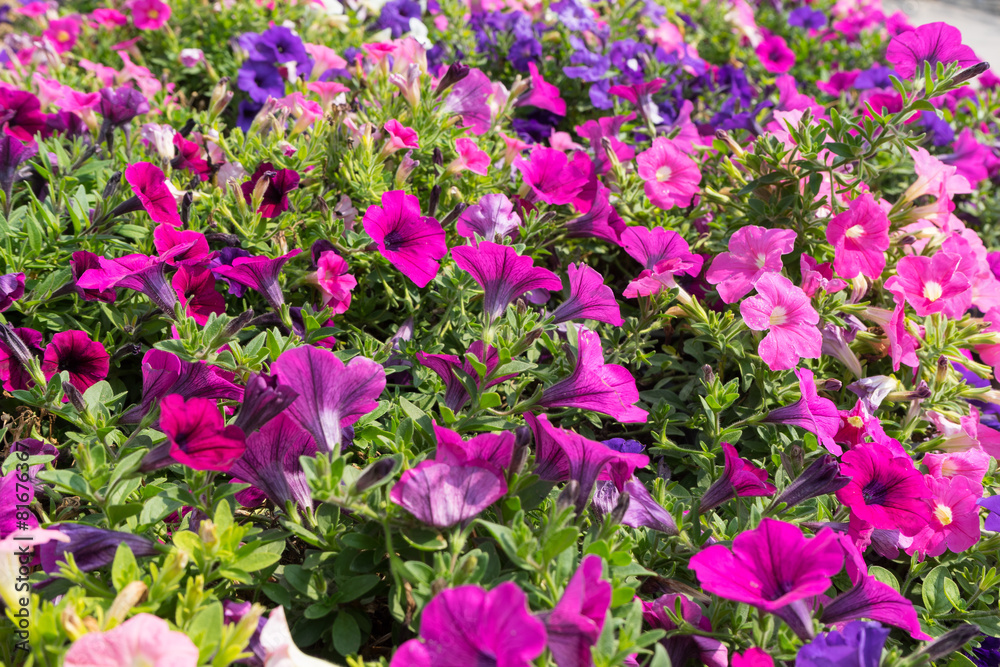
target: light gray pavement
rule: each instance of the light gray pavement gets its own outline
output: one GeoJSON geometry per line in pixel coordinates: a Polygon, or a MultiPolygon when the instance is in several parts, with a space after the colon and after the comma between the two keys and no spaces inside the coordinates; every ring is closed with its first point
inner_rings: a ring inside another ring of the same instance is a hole
{"type": "Polygon", "coordinates": [[[917,25],[939,21],[947,22],[962,31],[963,43],[972,47],[978,57],[991,63],[994,73],[1000,72],[1000,0],[967,0],[961,3],[948,2],[933,0],[883,0],[883,6],[887,15],[899,9],[908,15],[912,24],[917,25]]]}

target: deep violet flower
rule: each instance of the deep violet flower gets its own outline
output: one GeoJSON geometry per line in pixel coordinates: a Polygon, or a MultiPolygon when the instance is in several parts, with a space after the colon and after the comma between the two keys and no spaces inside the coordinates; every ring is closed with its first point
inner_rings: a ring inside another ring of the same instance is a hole
{"type": "Polygon", "coordinates": [[[134,254],[112,259],[102,257],[98,258],[100,268],[89,268],[75,283],[81,288],[102,291],[117,287],[134,290],[143,293],[168,316],[173,315],[176,296],[165,275],[167,264],[159,258],[140,254],[134,254]]]}
{"type": "MultiPolygon", "coordinates": [[[[619,486],[615,481],[600,479],[596,482],[592,506],[599,516],[610,514],[617,506],[623,493],[629,493],[628,504],[620,524],[638,529],[644,527],[670,535],[677,535],[679,531],[673,516],[654,499],[641,479],[634,475],[619,486]]],[[[603,476],[609,476],[606,472],[603,476]]]]}
{"type": "Polygon", "coordinates": [[[890,291],[901,290],[905,296],[906,300],[914,309],[917,315],[923,317],[933,313],[942,312],[949,317],[960,318],[971,304],[972,291],[969,277],[958,270],[963,257],[941,250],[932,257],[922,256],[909,256],[901,258],[897,265],[897,274],[886,281],[885,288],[890,291]]]}
{"type": "Polygon", "coordinates": [[[912,78],[923,72],[925,62],[930,64],[933,73],[937,63],[949,63],[956,62],[964,68],[979,62],[972,49],[962,43],[961,33],[957,28],[942,22],[936,22],[919,26],[915,30],[907,31],[893,37],[888,45],[885,58],[887,62],[893,65],[898,75],[904,78],[912,78]]]}
{"type": "Polygon", "coordinates": [[[583,153],[577,153],[572,162],[562,151],[537,145],[532,150],[527,160],[521,157],[514,158],[513,165],[522,175],[525,186],[522,190],[522,197],[533,194],[534,198],[551,205],[563,205],[572,202],[584,188],[589,180],[589,169],[583,167],[585,161],[589,164],[589,158],[583,153]]]}
{"type": "Polygon", "coordinates": [[[559,601],[552,610],[538,615],[545,624],[549,648],[557,667],[575,667],[592,664],[591,647],[595,645],[604,625],[612,594],[612,584],[602,578],[603,562],[600,556],[591,554],[584,557],[566,587],[559,601]]]}
{"type": "Polygon", "coordinates": [[[782,268],[781,256],[792,251],[797,234],[793,230],[777,229],[768,229],[756,226],[745,226],[736,231],[729,241],[728,252],[717,255],[713,261],[705,277],[710,284],[715,284],[723,301],[727,303],[734,303],[750,292],[753,287],[762,276],[770,272],[780,272],[782,268]]]}
{"type": "Polygon", "coordinates": [[[73,642],[66,654],[63,663],[64,667],[104,667],[111,664],[124,665],[144,665],[150,667],[195,667],[199,662],[199,649],[184,632],[172,631],[166,620],[148,613],[140,613],[107,632],[96,631],[86,633],[73,642]]]}
{"type": "Polygon", "coordinates": [[[909,457],[895,456],[886,446],[876,443],[867,443],[845,452],[841,460],[841,472],[853,478],[851,482],[837,493],[837,498],[851,509],[852,514],[878,528],[889,529],[899,529],[904,535],[913,536],[931,521],[933,515],[924,501],[932,497],[923,477],[909,457]]]}
{"type": "Polygon", "coordinates": [[[852,621],[841,630],[820,634],[809,643],[801,647],[796,656],[795,667],[879,667],[885,642],[891,630],[876,622],[852,621]]]}
{"type": "Polygon", "coordinates": [[[185,309],[186,314],[191,317],[200,325],[205,326],[211,314],[219,315],[225,313],[225,298],[215,289],[216,281],[213,273],[207,268],[200,266],[179,266],[170,283],[176,292],[178,300],[185,309]]]}
{"type": "Polygon", "coordinates": [[[311,492],[299,460],[300,456],[315,456],[317,448],[313,437],[293,420],[284,414],[278,414],[260,429],[247,437],[245,451],[229,468],[228,473],[238,481],[249,483],[263,492],[265,496],[279,508],[284,508],[286,501],[292,501],[299,507],[312,507],[311,492]]]}
{"type": "Polygon", "coordinates": [[[364,231],[375,241],[381,254],[394,266],[421,288],[426,286],[437,274],[440,260],[447,254],[446,235],[439,222],[433,217],[421,216],[419,199],[400,190],[384,192],[381,199],[382,206],[370,205],[363,218],[364,231]]]}
{"type": "Polygon", "coordinates": [[[113,130],[127,125],[137,116],[149,113],[151,106],[144,95],[134,88],[124,86],[116,89],[107,87],[100,90],[100,99],[98,111],[103,117],[98,142],[111,139],[113,130]]]}
{"type": "Polygon", "coordinates": [[[370,359],[358,356],[346,364],[330,351],[307,345],[285,351],[271,366],[271,371],[278,381],[298,393],[298,398],[288,407],[288,414],[314,436],[321,452],[339,452],[342,444],[342,429],[378,407],[377,400],[385,387],[385,373],[383,367],[370,359]]]}
{"type": "Polygon", "coordinates": [[[102,344],[89,338],[86,332],[77,330],[58,332],[46,348],[41,367],[46,379],[50,379],[57,373],[64,371],[69,372],[69,382],[81,392],[107,377],[110,364],[110,357],[102,344]]]}
{"type": "Polygon", "coordinates": [[[108,530],[84,524],[71,523],[53,524],[50,529],[59,531],[69,538],[68,542],[50,542],[36,548],[43,570],[50,575],[57,574],[59,570],[58,562],[65,561],[65,552],[72,553],[76,564],[82,572],[89,572],[111,564],[119,545],[123,543],[128,545],[136,557],[152,556],[158,553],[154,543],[143,537],[133,534],[108,530]]]}
{"type": "Polygon", "coordinates": [[[20,165],[33,157],[37,154],[37,145],[23,143],[20,139],[5,133],[0,136],[0,187],[5,195],[5,201],[8,209],[12,208],[12,187],[20,165]]]}
{"type": "Polygon", "coordinates": [[[597,479],[609,465],[616,465],[620,470],[620,475],[626,479],[632,476],[636,468],[648,465],[649,459],[646,455],[619,452],[599,442],[592,441],[574,432],[551,425],[546,415],[535,416],[529,412],[523,416],[532,432],[535,445],[535,467],[533,471],[542,480],[556,482],[574,480],[579,484],[579,492],[576,501],[577,512],[581,512],[589,501],[597,479]]]}
{"type": "Polygon", "coordinates": [[[983,529],[995,532],[1000,532],[1000,495],[996,495],[988,498],[982,498],[976,503],[980,506],[988,510],[990,513],[986,518],[984,522],[983,529]]]}
{"type": "Polygon", "coordinates": [[[9,274],[0,275],[0,312],[7,310],[12,304],[23,296],[24,292],[25,277],[23,273],[11,273],[9,274]]]}
{"type": "Polygon", "coordinates": [[[264,162],[259,165],[249,180],[240,185],[243,196],[247,204],[252,204],[253,196],[262,177],[268,179],[257,211],[264,218],[271,219],[288,210],[289,206],[288,194],[298,188],[300,179],[299,175],[296,171],[288,169],[277,169],[269,162],[264,162]]]}
{"type": "Polygon", "coordinates": [[[786,278],[776,273],[766,273],[754,283],[759,294],[743,301],[740,305],[740,312],[749,329],[768,332],[758,347],[758,354],[771,370],[787,370],[795,368],[801,358],[819,358],[822,353],[823,337],[816,325],[820,318],[806,294],[786,278]]]}
{"type": "MultiPolygon", "coordinates": [[[[416,356],[418,362],[438,375],[445,383],[444,404],[455,413],[461,410],[470,398],[465,387],[455,374],[457,370],[471,377],[475,385],[479,388],[481,380],[471,363],[463,356],[444,354],[429,354],[419,351],[416,356]]],[[[478,340],[471,344],[465,354],[471,354],[486,367],[487,373],[491,373],[499,363],[499,353],[491,345],[484,356],[482,341],[478,340]]],[[[485,388],[493,386],[515,376],[505,375],[489,381],[485,388]]]]}
{"type": "Polygon", "coordinates": [[[259,292],[274,310],[279,310],[284,302],[282,291],[278,279],[284,265],[287,261],[301,253],[301,249],[295,249],[288,253],[273,259],[262,256],[238,257],[232,260],[232,265],[222,264],[212,269],[213,273],[259,292]]]}
{"type": "Polygon", "coordinates": [[[463,211],[456,222],[456,230],[459,235],[474,241],[477,235],[484,240],[492,242],[501,241],[505,238],[514,238],[521,223],[521,219],[514,211],[513,205],[504,194],[487,194],[482,197],[477,204],[470,206],[463,211]]]}
{"type": "Polygon", "coordinates": [[[853,588],[843,593],[825,605],[820,619],[823,624],[834,625],[860,619],[867,619],[883,623],[906,630],[914,639],[923,640],[931,639],[922,629],[912,603],[893,588],[877,580],[872,575],[863,575],[853,588]]]}
{"type": "MultiPolygon", "coordinates": [[[[717,639],[693,634],[689,635],[675,635],[660,640],[670,659],[671,665],[689,665],[693,662],[699,662],[708,667],[725,667],[728,663],[728,650],[724,644],[717,639]]],[[[642,602],[643,618],[652,628],[670,631],[679,627],[671,617],[680,602],[682,620],[704,631],[711,632],[712,626],[708,618],[704,617],[702,610],[699,606],[684,595],[672,593],[661,596],[653,602],[642,602]]]]}
{"type": "Polygon", "coordinates": [[[810,637],[812,632],[809,610],[804,600],[824,593],[831,585],[831,578],[843,569],[844,554],[836,535],[828,528],[823,528],[813,538],[806,538],[798,526],[764,517],[757,529],[740,533],[733,541],[732,550],[722,545],[712,545],[692,557],[689,566],[695,573],[704,590],[724,598],[748,604],[779,616],[801,637],[810,637]]]}
{"type": "Polygon", "coordinates": [[[571,407],[595,411],[612,417],[623,423],[644,423],[649,413],[633,405],[640,399],[635,379],[630,371],[623,366],[605,363],[601,340],[597,333],[580,327],[579,331],[576,364],[570,376],[544,389],[538,407],[571,407]]]}
{"type": "Polygon", "coordinates": [[[287,408],[298,396],[297,392],[287,386],[279,384],[277,377],[259,373],[252,373],[246,383],[240,409],[233,424],[249,435],[260,428],[287,408]]]}
{"type": "Polygon", "coordinates": [[[889,247],[889,218],[870,193],[865,193],[851,201],[848,209],[832,218],[828,224],[826,235],[827,241],[834,246],[835,255],[834,268],[841,277],[851,279],[861,274],[876,281],[881,275],[885,265],[885,252],[889,247]]]}
{"type": "Polygon", "coordinates": [[[902,537],[899,544],[910,554],[919,553],[921,558],[927,556],[936,557],[942,555],[946,550],[955,553],[966,551],[977,543],[980,537],[980,528],[977,503],[983,492],[979,483],[962,477],[940,478],[925,474],[924,479],[931,495],[927,502],[931,511],[931,521],[911,538],[902,537]]]}
{"type": "Polygon", "coordinates": [[[788,18],[788,24],[791,26],[818,30],[824,27],[827,23],[827,18],[824,12],[805,6],[794,9],[790,12],[788,18]]]}
{"type": "Polygon", "coordinates": [[[515,434],[511,431],[504,431],[497,433],[482,433],[464,441],[460,435],[450,429],[441,427],[434,423],[433,428],[437,443],[435,461],[453,465],[460,465],[478,460],[484,460],[502,471],[510,467],[515,445],[515,434]]]}
{"type": "Polygon", "coordinates": [[[216,399],[237,400],[243,398],[243,389],[235,384],[218,369],[203,362],[187,362],[171,353],[151,348],[144,356],[142,362],[143,390],[141,402],[123,414],[118,421],[123,424],[137,424],[156,401],[168,394],[176,394],[186,398],[198,397],[216,399]]]}
{"type": "Polygon", "coordinates": [[[815,460],[790,484],[786,487],[778,497],[776,502],[785,504],[787,510],[808,499],[834,493],[845,486],[850,482],[850,478],[840,473],[840,467],[835,457],[829,454],[824,454],[815,460]]]}
{"type": "Polygon", "coordinates": [[[724,458],[724,470],[722,475],[710,486],[701,499],[699,509],[700,513],[704,513],[716,507],[733,498],[740,497],[749,497],[770,496],[775,493],[777,487],[767,481],[767,472],[739,456],[734,447],[728,443],[722,443],[724,458]]]}
{"type": "Polygon", "coordinates": [[[453,465],[436,461],[425,461],[405,472],[390,492],[390,499],[408,511],[425,524],[442,529],[470,520],[507,493],[507,484],[500,469],[483,460],[473,460],[453,465]]]}
{"type": "Polygon", "coordinates": [[[547,640],[544,623],[530,614],[526,596],[514,582],[505,582],[488,592],[478,586],[468,585],[442,591],[429,602],[421,613],[420,637],[404,643],[393,657],[389,667],[466,667],[470,665],[503,665],[507,667],[528,667],[544,651],[547,640]]]}
{"type": "Polygon", "coordinates": [[[618,304],[610,287],[604,285],[604,277],[594,269],[582,263],[568,265],[567,270],[570,286],[570,297],[556,308],[551,315],[555,324],[577,319],[590,319],[618,326],[624,324],[618,304]]]}
{"type": "Polygon", "coordinates": [[[124,178],[131,185],[133,192],[153,221],[180,227],[181,223],[176,200],[166,184],[166,177],[160,168],[148,162],[138,162],[127,167],[124,172],[124,178]]]}
{"type": "Polygon", "coordinates": [[[698,191],[698,186],[701,180],[701,173],[697,165],[678,145],[676,141],[662,137],[657,137],[649,149],[639,154],[636,159],[638,173],[645,183],[644,188],[645,194],[655,206],[668,211],[675,206],[684,207],[689,206],[693,197],[698,191]]]}
{"type": "Polygon", "coordinates": [[[756,47],[756,52],[764,69],[772,73],[784,73],[790,70],[796,61],[796,56],[788,47],[786,40],[782,37],[773,35],[763,40],[756,47]]]}
{"type": "Polygon", "coordinates": [[[820,443],[832,453],[839,456],[843,450],[836,444],[834,439],[840,429],[841,415],[835,403],[829,399],[818,396],[813,371],[802,368],[794,370],[799,381],[800,399],[792,404],[777,408],[769,413],[764,421],[770,423],[795,425],[816,435],[820,443]]]}
{"type": "Polygon", "coordinates": [[[169,394],[160,400],[161,411],[158,428],[167,435],[170,443],[170,454],[173,459],[196,470],[212,470],[227,471],[236,459],[243,455],[245,448],[245,435],[238,427],[226,425],[215,401],[203,398],[191,398],[186,400],[178,394],[169,394]]]}
{"type": "Polygon", "coordinates": [[[297,77],[307,79],[310,75],[313,68],[313,63],[309,56],[308,49],[299,36],[289,28],[284,26],[273,26],[264,31],[254,42],[251,58],[277,65],[295,64],[297,77]]]}
{"type": "Polygon", "coordinates": [[[251,100],[244,100],[249,104],[257,103],[262,105],[270,98],[282,98],[285,90],[285,84],[279,69],[272,64],[264,61],[251,59],[244,62],[237,75],[237,81],[239,88],[247,93],[251,100]]]}
{"type": "Polygon", "coordinates": [[[561,290],[562,284],[556,275],[547,269],[535,266],[531,257],[518,255],[512,247],[484,241],[475,246],[461,246],[453,248],[452,255],[457,266],[470,274],[484,290],[483,310],[491,321],[502,315],[512,301],[526,292],[536,289],[561,290]]]}

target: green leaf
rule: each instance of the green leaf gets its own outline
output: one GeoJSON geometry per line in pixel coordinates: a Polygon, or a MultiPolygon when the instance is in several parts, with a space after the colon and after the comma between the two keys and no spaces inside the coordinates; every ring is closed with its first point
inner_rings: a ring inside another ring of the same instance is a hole
{"type": "MultiPolygon", "coordinates": [[[[282,552],[267,551],[263,549],[258,549],[247,555],[242,557],[230,564],[230,567],[236,568],[248,572],[254,572],[270,566],[278,562],[281,558],[282,552]]],[[[278,543],[281,548],[285,545],[282,543],[278,543]]]]}
{"type": "Polygon", "coordinates": [[[885,584],[891,587],[899,593],[899,583],[895,576],[887,569],[877,566],[869,566],[868,573],[880,582],[885,584]]]}
{"type": "Polygon", "coordinates": [[[111,569],[112,583],[114,587],[117,591],[121,591],[127,584],[139,578],[139,572],[137,562],[133,553],[127,543],[121,542],[118,546],[111,569]]]}
{"type": "Polygon", "coordinates": [[[186,529],[181,531],[176,531],[173,536],[173,541],[175,546],[190,557],[194,557],[196,554],[200,554],[204,545],[200,537],[196,534],[186,529]]]}
{"type": "Polygon", "coordinates": [[[346,656],[356,653],[361,645],[361,633],[358,624],[353,615],[346,611],[342,611],[338,615],[335,620],[331,629],[331,636],[335,650],[342,655],[346,656]]]}
{"type": "Polygon", "coordinates": [[[948,577],[950,571],[947,565],[939,565],[930,571],[922,583],[921,593],[925,607],[932,616],[942,615],[950,611],[952,604],[951,600],[956,600],[961,597],[956,583],[948,577]]]}
{"type": "Polygon", "coordinates": [[[362,597],[378,585],[382,580],[378,575],[372,574],[366,574],[353,577],[343,581],[338,581],[339,592],[336,597],[337,601],[341,603],[355,600],[362,597]]]}
{"type": "Polygon", "coordinates": [[[401,531],[403,538],[412,546],[422,551],[437,551],[445,549],[448,543],[441,534],[436,531],[428,529],[415,528],[406,528],[401,531]]]}
{"type": "Polygon", "coordinates": [[[579,535],[579,532],[576,527],[569,526],[555,531],[546,541],[541,554],[542,562],[547,562],[560,554],[575,543],[579,535]]]}
{"type": "Polygon", "coordinates": [[[479,408],[493,408],[498,407],[502,404],[502,400],[500,396],[497,392],[485,392],[479,396],[479,408]]]}

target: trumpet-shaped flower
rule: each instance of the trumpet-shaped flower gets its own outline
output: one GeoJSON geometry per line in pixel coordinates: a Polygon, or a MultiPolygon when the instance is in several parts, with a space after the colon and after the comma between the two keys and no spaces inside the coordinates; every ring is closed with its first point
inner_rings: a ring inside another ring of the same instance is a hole
{"type": "Polygon", "coordinates": [[[371,205],[364,215],[363,222],[365,231],[375,242],[384,257],[419,287],[425,287],[437,274],[439,267],[438,261],[448,253],[444,231],[436,218],[420,216],[419,199],[400,190],[384,192],[381,199],[382,206],[371,205]]]}
{"type": "Polygon", "coordinates": [[[756,226],[745,226],[735,232],[729,241],[728,252],[716,256],[705,277],[710,284],[715,284],[723,301],[727,303],[734,303],[751,291],[758,280],[768,273],[779,273],[782,269],[781,255],[791,252],[797,235],[794,231],[782,229],[767,229],[756,226]]]}
{"type": "Polygon", "coordinates": [[[912,603],[893,588],[877,580],[872,575],[864,575],[853,588],[843,593],[824,606],[820,621],[825,624],[834,625],[860,619],[869,619],[904,629],[915,639],[924,640],[931,638],[922,630],[912,603]]]}
{"type": "Polygon", "coordinates": [[[278,279],[286,262],[301,253],[301,249],[294,249],[288,253],[273,259],[263,256],[236,257],[232,260],[232,264],[221,264],[213,269],[213,273],[245,287],[253,289],[261,294],[273,309],[280,310],[284,301],[283,294],[278,279]]]}
{"type": "Polygon", "coordinates": [[[579,332],[576,365],[571,375],[544,390],[538,405],[542,407],[572,407],[590,410],[608,415],[624,423],[641,423],[646,421],[648,413],[634,405],[640,399],[635,379],[630,371],[622,366],[605,363],[600,337],[594,332],[581,328],[579,332]]]}
{"type": "Polygon", "coordinates": [[[936,478],[951,478],[960,477],[981,485],[985,476],[989,469],[991,456],[980,448],[972,448],[965,451],[926,454],[921,461],[921,464],[927,467],[930,475],[936,478]]]}
{"type": "Polygon", "coordinates": [[[191,398],[186,400],[178,394],[169,394],[160,401],[161,411],[159,427],[168,437],[170,444],[170,454],[173,459],[196,470],[212,470],[227,471],[245,451],[245,435],[238,427],[226,425],[215,401],[202,398],[191,398]]]}
{"type": "Polygon", "coordinates": [[[384,129],[388,136],[385,148],[382,150],[383,155],[388,155],[405,148],[419,148],[418,133],[410,127],[403,126],[397,119],[391,119],[384,125],[384,129]]]}
{"type": "Polygon", "coordinates": [[[769,332],[759,344],[758,353],[771,370],[787,370],[795,368],[801,358],[819,358],[822,353],[823,336],[817,327],[819,316],[809,299],[801,289],[793,285],[790,280],[776,273],[767,273],[758,279],[755,285],[759,295],[748,298],[740,304],[740,312],[749,329],[769,332]]]}
{"type": "Polygon", "coordinates": [[[433,424],[434,433],[438,443],[435,457],[436,461],[453,465],[460,465],[477,460],[484,460],[502,471],[510,466],[515,444],[515,437],[513,431],[505,431],[497,433],[484,433],[477,435],[466,441],[455,431],[440,426],[433,424]]]}
{"type": "MultiPolygon", "coordinates": [[[[90,572],[110,565],[120,544],[127,544],[135,557],[153,556],[158,553],[155,543],[144,537],[130,533],[109,530],[85,524],[71,523],[52,524],[51,529],[56,530],[66,536],[67,540],[51,541],[38,547],[37,554],[43,570],[48,574],[56,574],[61,570],[57,563],[66,561],[66,552],[72,553],[77,567],[84,572],[90,572]]],[[[51,583],[54,579],[47,579],[45,583],[51,583]]]]}
{"type": "Polygon", "coordinates": [[[582,168],[585,153],[577,153],[583,158],[575,158],[572,162],[562,151],[537,145],[532,150],[528,159],[519,157],[513,160],[513,166],[521,172],[524,182],[530,189],[536,199],[551,205],[561,205],[571,203],[585,187],[589,179],[589,171],[582,168]]]}
{"type": "Polygon", "coordinates": [[[646,195],[655,206],[668,211],[676,206],[686,207],[690,205],[692,198],[698,192],[701,174],[697,164],[672,140],[662,137],[653,140],[651,148],[639,154],[636,159],[638,175],[645,181],[644,190],[646,195]]]}
{"type": "Polygon", "coordinates": [[[865,193],[851,201],[848,210],[837,215],[828,223],[826,237],[835,250],[834,268],[841,277],[852,279],[860,274],[877,281],[885,267],[885,252],[889,247],[889,238],[888,234],[890,223],[886,213],[869,193],[865,193]]]}
{"type": "Polygon", "coordinates": [[[834,442],[841,423],[841,417],[836,405],[831,400],[818,396],[813,371],[806,369],[796,369],[795,373],[799,381],[800,399],[792,404],[777,408],[769,413],[764,421],[779,424],[792,424],[815,434],[822,445],[838,457],[843,450],[834,442]]]}
{"type": "Polygon", "coordinates": [[[557,667],[574,667],[592,664],[591,647],[595,645],[603,628],[612,593],[612,584],[602,578],[603,561],[600,556],[592,554],[584,557],[556,605],[551,611],[539,614],[545,625],[549,648],[557,667]]]}
{"type": "Polygon", "coordinates": [[[927,556],[936,557],[942,555],[946,550],[956,553],[966,551],[979,541],[980,531],[977,503],[982,494],[982,488],[978,483],[963,477],[939,478],[927,474],[924,478],[931,495],[927,502],[930,509],[931,520],[912,538],[901,538],[901,544],[909,554],[919,553],[921,558],[927,556]]]}
{"type": "Polygon", "coordinates": [[[908,457],[894,456],[886,446],[876,443],[869,443],[854,448],[843,455],[841,462],[842,473],[853,478],[849,484],[837,492],[837,498],[851,509],[852,514],[880,529],[898,529],[905,535],[913,536],[932,520],[932,515],[924,500],[932,497],[923,477],[908,457]]]}
{"type": "Polygon", "coordinates": [[[110,365],[110,357],[102,344],[89,338],[86,332],[77,330],[58,332],[46,348],[41,367],[46,379],[51,379],[57,372],[68,371],[70,383],[81,392],[107,377],[110,365]]]}
{"type": "Polygon", "coordinates": [[[455,146],[458,156],[447,168],[448,173],[457,173],[463,170],[467,170],[475,174],[486,176],[491,162],[489,154],[482,150],[472,139],[462,137],[455,140],[455,146]]]}
{"type": "Polygon", "coordinates": [[[962,43],[961,31],[945,22],[936,22],[919,26],[914,30],[904,32],[893,37],[890,42],[885,55],[886,61],[893,65],[898,75],[904,78],[912,78],[923,73],[924,63],[929,63],[933,71],[938,63],[946,64],[956,62],[964,68],[978,62],[973,50],[962,43]]]}
{"type": "Polygon", "coordinates": [[[200,325],[205,326],[211,314],[222,315],[225,311],[225,298],[215,289],[216,281],[213,273],[207,268],[199,266],[180,266],[171,280],[171,284],[177,295],[178,300],[185,309],[186,314],[191,317],[200,325]]]}
{"type": "MultiPolygon", "coordinates": [[[[459,371],[470,376],[478,388],[481,381],[472,364],[465,358],[447,354],[429,354],[419,351],[416,356],[419,363],[435,372],[445,383],[444,404],[454,412],[460,411],[470,398],[464,385],[458,379],[454,371],[459,371]]],[[[496,349],[489,345],[487,352],[483,355],[483,342],[476,340],[468,349],[466,353],[474,355],[478,361],[486,367],[488,373],[492,373],[499,362],[499,355],[496,349]]],[[[487,383],[486,388],[493,386],[513,377],[513,374],[493,379],[487,383]]]]}
{"type": "Polygon", "coordinates": [[[591,319],[618,326],[624,323],[620,313],[620,308],[611,289],[604,284],[603,276],[594,269],[582,263],[570,264],[567,269],[570,285],[570,298],[560,304],[552,314],[554,323],[561,323],[576,319],[591,319]]]}
{"type": "Polygon", "coordinates": [[[772,496],[777,488],[767,480],[767,472],[739,456],[734,447],[728,443],[721,443],[724,455],[724,472],[711,486],[705,493],[700,502],[700,512],[703,513],[716,507],[733,498],[740,497],[772,496]]]}
{"type": "Polygon", "coordinates": [[[554,273],[541,267],[536,267],[530,257],[518,255],[512,247],[485,241],[476,246],[461,246],[453,249],[452,254],[457,266],[471,274],[476,281],[484,290],[483,308],[489,319],[493,320],[500,316],[512,301],[526,292],[537,289],[560,290],[563,284],[554,273]]]}
{"type": "Polygon", "coordinates": [[[782,37],[773,35],[763,40],[756,47],[756,52],[765,70],[772,73],[783,73],[789,71],[796,61],[796,56],[788,47],[786,40],[782,37]]]}
{"type": "Polygon", "coordinates": [[[530,667],[535,659],[544,651],[547,639],[544,623],[530,613],[526,596],[514,582],[505,582],[488,592],[478,586],[468,585],[442,591],[430,601],[422,611],[419,638],[406,641],[393,657],[389,667],[467,667],[471,665],[494,665],[508,667],[530,667]]]}
{"type": "MultiPolygon", "coordinates": [[[[702,663],[707,667],[725,667],[728,663],[728,651],[725,645],[717,639],[693,634],[688,635],[676,635],[660,640],[666,651],[672,665],[689,665],[694,661],[702,663]]],[[[682,620],[703,631],[711,632],[712,625],[699,606],[684,595],[672,593],[660,597],[652,602],[643,602],[643,618],[652,628],[669,631],[678,629],[677,623],[672,619],[670,614],[675,612],[679,601],[682,620]]]]}
{"type": "Polygon", "coordinates": [[[258,489],[279,508],[284,508],[286,501],[293,500],[299,507],[312,508],[311,492],[299,460],[300,456],[315,456],[317,449],[313,437],[293,420],[281,412],[258,431],[250,434],[246,439],[246,449],[227,472],[241,482],[248,482],[258,489]]]}
{"type": "Polygon", "coordinates": [[[112,259],[102,257],[98,258],[100,268],[89,268],[75,283],[81,288],[102,291],[112,288],[123,288],[141,292],[166,314],[173,314],[177,297],[165,274],[167,264],[159,258],[140,254],[134,254],[112,259]]]}
{"type": "Polygon", "coordinates": [[[407,510],[423,523],[437,528],[444,529],[470,520],[507,493],[507,484],[499,469],[484,460],[474,460],[455,465],[436,461],[425,461],[405,472],[390,492],[390,500],[407,510]]]}
{"type": "Polygon", "coordinates": [[[377,407],[377,400],[385,387],[385,372],[381,365],[364,357],[356,357],[346,364],[330,351],[307,345],[286,351],[271,365],[271,371],[281,383],[298,393],[298,398],[288,407],[288,413],[315,438],[321,451],[338,452],[342,443],[342,428],[350,425],[377,407]]]}
{"type": "Polygon", "coordinates": [[[957,270],[963,257],[939,250],[933,257],[921,256],[910,256],[901,258],[897,265],[897,275],[886,281],[885,287],[889,290],[901,289],[907,301],[921,317],[934,313],[942,312],[949,317],[960,318],[971,304],[971,284],[969,278],[957,270]]]}
{"type": "Polygon", "coordinates": [[[199,663],[199,649],[184,632],[173,631],[165,620],[147,613],[143,613],[130,618],[120,625],[106,632],[91,632],[82,636],[71,645],[65,656],[63,663],[65,667],[119,667],[123,665],[141,665],[151,667],[196,667],[199,663]]]}
{"type": "Polygon", "coordinates": [[[167,224],[177,227],[182,226],[176,200],[166,184],[167,179],[162,170],[157,166],[147,162],[139,162],[129,165],[124,172],[124,178],[131,186],[134,194],[139,200],[153,222],[167,224]]]}
{"type": "Polygon", "coordinates": [[[879,667],[885,642],[891,631],[877,622],[851,621],[841,630],[820,634],[809,643],[801,647],[796,656],[795,667],[879,667]]]}

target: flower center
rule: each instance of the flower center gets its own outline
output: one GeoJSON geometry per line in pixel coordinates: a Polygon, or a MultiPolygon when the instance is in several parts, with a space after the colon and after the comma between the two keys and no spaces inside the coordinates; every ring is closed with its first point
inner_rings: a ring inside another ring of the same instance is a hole
{"type": "Polygon", "coordinates": [[[943,290],[941,284],[935,281],[930,281],[925,284],[923,290],[923,296],[932,302],[933,302],[941,298],[943,294],[943,290]]]}
{"type": "Polygon", "coordinates": [[[393,230],[384,237],[383,242],[386,250],[395,252],[402,246],[405,240],[401,232],[397,230],[393,230]]]}
{"type": "Polygon", "coordinates": [[[158,10],[154,9],[151,9],[147,11],[147,17],[154,20],[158,18],[159,14],[158,10]]]}
{"type": "Polygon", "coordinates": [[[668,166],[662,166],[657,169],[656,174],[656,178],[658,182],[664,182],[669,180],[672,174],[672,169],[668,166]]]}
{"type": "Polygon", "coordinates": [[[70,41],[70,34],[64,30],[57,33],[57,40],[61,43],[70,41]]]}
{"type": "Polygon", "coordinates": [[[863,428],[864,424],[863,419],[859,416],[855,415],[848,418],[847,420],[850,425],[857,429],[863,428]]]}
{"type": "Polygon", "coordinates": [[[767,255],[764,253],[758,253],[755,257],[755,263],[758,268],[762,268],[766,265],[767,259],[767,255]]]}
{"type": "Polygon", "coordinates": [[[880,505],[884,504],[888,492],[888,488],[882,481],[873,479],[866,484],[862,490],[862,495],[866,505],[880,505]]]}
{"type": "Polygon", "coordinates": [[[859,223],[858,225],[854,225],[846,230],[845,235],[848,238],[857,238],[863,235],[864,229],[859,223]]]}
{"type": "Polygon", "coordinates": [[[769,318],[769,324],[772,326],[779,326],[785,324],[789,318],[785,308],[779,304],[772,311],[769,318]]]}
{"type": "Polygon", "coordinates": [[[946,526],[953,522],[953,515],[952,510],[949,506],[939,503],[935,507],[934,512],[934,516],[942,526],[946,526]]]}

